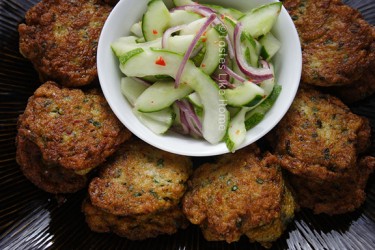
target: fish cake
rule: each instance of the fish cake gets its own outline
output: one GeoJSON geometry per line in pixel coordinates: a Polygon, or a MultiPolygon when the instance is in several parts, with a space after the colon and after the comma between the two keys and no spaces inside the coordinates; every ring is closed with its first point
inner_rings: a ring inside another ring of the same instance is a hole
{"type": "Polygon", "coordinates": [[[176,233],[180,228],[184,229],[188,226],[188,222],[184,215],[180,207],[172,207],[164,211],[148,214],[125,216],[115,215],[107,212],[97,207],[92,205],[90,199],[86,199],[83,203],[82,210],[85,215],[86,222],[91,230],[95,232],[104,233],[112,232],[122,237],[132,240],[142,240],[155,237],[159,235],[167,234],[170,235],[176,233]]]}
{"type": "Polygon", "coordinates": [[[306,83],[317,86],[338,86],[352,84],[363,76],[365,72],[370,69],[370,65],[375,59],[375,28],[366,22],[358,11],[344,4],[339,0],[284,0],[283,4],[294,21],[301,40],[303,63],[301,80],[306,83]]]}
{"type": "Polygon", "coordinates": [[[300,206],[311,208],[316,213],[338,214],[352,211],[364,202],[364,187],[368,177],[374,168],[371,155],[363,161],[358,159],[359,154],[364,154],[369,147],[370,143],[371,130],[368,120],[352,113],[338,98],[305,86],[300,88],[290,109],[281,121],[268,137],[275,148],[275,152],[280,158],[281,166],[289,172],[289,180],[296,194],[300,206]],[[340,210],[333,204],[340,204],[340,210]],[[345,200],[341,197],[351,197],[345,200]]]}
{"type": "Polygon", "coordinates": [[[69,87],[77,87],[87,85],[97,79],[96,55],[99,36],[102,28],[107,17],[112,9],[112,7],[97,0],[75,0],[71,1],[55,0],[42,0],[27,12],[25,18],[25,23],[19,25],[19,42],[20,52],[23,56],[31,61],[38,73],[42,82],[50,80],[69,87]]]}
{"type": "Polygon", "coordinates": [[[16,139],[17,150],[16,153],[16,161],[21,166],[21,170],[26,178],[39,188],[47,192],[56,194],[63,193],[73,193],[86,187],[87,181],[87,177],[84,175],[78,175],[73,170],[65,169],[55,165],[48,165],[43,161],[40,150],[33,142],[22,136],[18,135],[16,139]]]}
{"type": "Polygon", "coordinates": [[[189,183],[189,188],[183,199],[183,212],[192,224],[199,225],[206,240],[213,241],[226,240],[228,243],[238,241],[242,235],[246,235],[251,241],[256,241],[267,247],[280,236],[285,229],[288,222],[293,218],[296,207],[292,196],[284,182],[277,158],[269,153],[262,157],[259,150],[254,144],[231,154],[227,154],[219,157],[216,163],[205,163],[196,169],[189,183]]]}
{"type": "MultiPolygon", "coordinates": [[[[289,177],[290,182],[296,191],[297,200],[300,206],[312,209],[316,214],[325,213],[331,215],[342,214],[353,211],[362,205],[366,197],[365,189],[369,176],[375,170],[375,157],[366,156],[364,157],[360,157],[355,167],[343,174],[335,174],[320,168],[308,176],[306,175],[302,175],[290,174],[289,177]]],[[[283,163],[288,164],[287,159],[283,163]]]]}
{"type": "Polygon", "coordinates": [[[356,81],[352,84],[344,86],[333,87],[330,91],[335,95],[339,97],[344,103],[349,104],[359,101],[371,96],[375,93],[375,60],[368,72],[364,73],[364,74],[360,79],[356,81]]]}
{"type": "Polygon", "coordinates": [[[121,144],[131,136],[130,132],[126,129],[113,113],[101,92],[97,90],[90,90],[86,92],[76,89],[63,88],[52,82],[46,82],[35,91],[34,95],[29,98],[27,106],[24,112],[18,119],[18,134],[26,138],[35,144],[39,148],[44,162],[49,165],[57,165],[61,167],[75,171],[77,173],[84,174],[105,161],[107,157],[113,154],[121,144]]]}
{"type": "Polygon", "coordinates": [[[105,164],[99,176],[93,179],[89,186],[89,193],[91,201],[94,205],[107,212],[116,215],[133,215],[154,213],[165,210],[177,206],[186,190],[186,183],[192,171],[192,163],[189,157],[172,154],[153,147],[140,140],[133,140],[124,144],[118,151],[114,157],[105,164]]]}

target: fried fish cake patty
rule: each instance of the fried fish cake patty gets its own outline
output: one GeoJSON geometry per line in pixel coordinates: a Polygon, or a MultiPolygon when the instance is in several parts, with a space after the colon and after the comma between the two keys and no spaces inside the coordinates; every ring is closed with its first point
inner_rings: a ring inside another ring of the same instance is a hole
{"type": "Polygon", "coordinates": [[[308,87],[304,87],[299,89],[295,99],[287,113],[282,120],[277,126],[274,132],[272,141],[276,152],[286,158],[293,158],[293,162],[300,162],[299,168],[285,166],[291,171],[295,172],[299,170],[306,171],[305,165],[307,164],[316,168],[322,168],[337,173],[344,172],[356,165],[357,159],[357,155],[366,151],[370,144],[371,129],[367,119],[352,113],[348,107],[337,98],[308,87]]]}
{"type": "Polygon", "coordinates": [[[129,216],[121,216],[108,213],[97,207],[92,204],[88,198],[83,202],[82,209],[83,213],[85,214],[86,222],[92,231],[101,233],[112,232],[122,237],[125,237],[131,240],[142,240],[155,237],[159,235],[166,234],[170,235],[176,233],[178,229],[188,227],[188,222],[179,207],[172,207],[164,211],[149,214],[129,216]]]}
{"type": "Polygon", "coordinates": [[[285,116],[269,137],[275,147],[275,153],[279,155],[281,166],[290,173],[290,182],[295,191],[298,201],[301,206],[313,209],[315,213],[337,214],[352,211],[363,203],[364,199],[363,189],[369,175],[373,168],[371,157],[364,161],[358,161],[358,155],[365,152],[370,144],[370,128],[368,120],[354,114],[337,98],[310,88],[303,87],[299,90],[291,107],[285,116]]]}
{"type": "MultiPolygon", "coordinates": [[[[343,174],[334,174],[324,170],[318,169],[315,171],[321,171],[321,173],[316,172],[311,176],[290,174],[289,179],[296,191],[296,193],[300,206],[310,208],[316,213],[325,213],[330,215],[341,214],[348,212],[353,211],[362,205],[366,197],[365,189],[369,175],[375,170],[375,157],[367,156],[359,159],[355,168],[343,174]]],[[[283,164],[288,164],[288,159],[286,159],[283,164]]]]}
{"type": "Polygon", "coordinates": [[[89,193],[91,201],[94,205],[107,212],[116,215],[133,215],[154,213],[166,210],[176,206],[180,201],[186,189],[186,182],[192,172],[192,164],[189,157],[177,155],[157,149],[147,144],[140,140],[133,140],[124,144],[118,151],[114,157],[105,164],[99,176],[93,179],[89,186],[89,193]]]}
{"type": "Polygon", "coordinates": [[[364,73],[364,74],[360,79],[356,81],[352,84],[346,86],[342,86],[334,87],[331,90],[332,94],[338,96],[341,100],[347,104],[350,104],[364,99],[374,94],[375,92],[375,70],[371,70],[371,69],[375,69],[375,60],[370,67],[372,67],[368,72],[364,73]]]}
{"type": "Polygon", "coordinates": [[[224,240],[228,242],[238,241],[242,235],[247,235],[251,241],[256,241],[267,246],[281,235],[287,223],[294,216],[295,204],[293,198],[284,183],[278,161],[275,156],[268,154],[264,157],[260,156],[260,151],[254,144],[234,153],[221,156],[217,162],[204,164],[196,169],[189,183],[189,187],[183,199],[183,212],[191,223],[199,225],[206,240],[213,241],[224,240]]]}
{"type": "Polygon", "coordinates": [[[358,11],[344,4],[339,0],[284,0],[283,4],[294,21],[300,37],[302,49],[303,62],[302,75],[302,81],[306,83],[318,86],[334,86],[351,84],[362,76],[369,69],[370,63],[375,60],[375,28],[366,22],[362,17],[358,11]]]}
{"type": "Polygon", "coordinates": [[[87,183],[87,177],[82,175],[78,175],[71,170],[65,169],[55,165],[48,165],[44,163],[39,148],[33,142],[22,136],[18,135],[16,139],[16,144],[17,148],[16,155],[16,161],[21,166],[21,170],[27,179],[28,179],[39,188],[47,192],[56,194],[61,193],[72,193],[84,188],[87,183]]]}
{"type": "Polygon", "coordinates": [[[23,114],[18,118],[18,134],[35,143],[41,152],[43,160],[47,165],[57,165],[64,168],[73,170],[78,173],[83,174],[105,161],[106,158],[114,153],[120,145],[131,136],[130,132],[124,127],[113,113],[103,95],[97,90],[92,90],[87,92],[77,89],[62,88],[52,82],[47,82],[41,85],[29,99],[27,106],[23,114]]]}
{"type": "Polygon", "coordinates": [[[75,0],[71,1],[55,0],[42,0],[27,12],[25,18],[25,24],[20,24],[18,29],[20,38],[19,43],[21,54],[32,62],[39,75],[42,82],[49,80],[55,81],[65,86],[73,87],[87,85],[94,81],[97,77],[96,58],[97,45],[100,33],[103,25],[112,8],[98,0],[75,0]]]}

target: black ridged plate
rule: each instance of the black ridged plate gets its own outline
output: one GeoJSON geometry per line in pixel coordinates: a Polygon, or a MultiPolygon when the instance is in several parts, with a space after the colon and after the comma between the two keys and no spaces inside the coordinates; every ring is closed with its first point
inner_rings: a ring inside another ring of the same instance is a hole
{"type": "MultiPolygon", "coordinates": [[[[15,148],[16,124],[18,115],[23,112],[28,98],[40,84],[36,73],[30,63],[21,56],[18,51],[18,37],[17,26],[23,20],[25,12],[38,1],[34,0],[0,0],[0,249],[154,249],[178,249],[182,250],[197,249],[220,249],[224,250],[235,249],[260,249],[260,245],[251,243],[244,237],[239,243],[205,242],[197,226],[191,226],[186,230],[181,230],[173,236],[162,236],[152,239],[139,242],[133,242],[116,236],[112,234],[99,234],[91,232],[85,224],[83,215],[80,210],[81,203],[86,191],[66,196],[57,196],[48,194],[38,189],[25,179],[15,161],[15,148]]],[[[358,210],[352,213],[339,216],[314,215],[308,210],[300,211],[283,236],[273,245],[272,249],[341,249],[375,249],[375,185],[373,176],[369,181],[367,189],[367,198],[365,204],[358,210]]],[[[365,100],[351,106],[353,112],[368,117],[375,131],[375,95],[365,100]]],[[[344,2],[360,10],[368,22],[375,24],[375,0],[348,0],[344,2]]],[[[375,156],[375,136],[373,131],[371,155],[375,156]]]]}

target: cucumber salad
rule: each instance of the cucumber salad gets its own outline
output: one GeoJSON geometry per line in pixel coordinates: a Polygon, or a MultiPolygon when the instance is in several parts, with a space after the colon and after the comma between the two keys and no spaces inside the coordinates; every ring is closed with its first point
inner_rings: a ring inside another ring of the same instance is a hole
{"type": "Polygon", "coordinates": [[[175,7],[169,10],[162,0],[151,0],[142,19],[131,27],[132,36],[122,37],[113,42],[111,46],[120,63],[120,69],[124,75],[121,80],[121,91],[133,108],[133,112],[142,123],[155,133],[162,134],[169,130],[203,139],[214,145],[224,141],[231,152],[239,148],[245,139],[246,131],[258,124],[275,102],[281,90],[281,86],[276,83],[272,59],[281,46],[280,41],[272,34],[271,30],[279,15],[282,5],[279,1],[261,6],[244,13],[235,9],[212,5],[199,4],[190,0],[174,0],[175,7]]]}

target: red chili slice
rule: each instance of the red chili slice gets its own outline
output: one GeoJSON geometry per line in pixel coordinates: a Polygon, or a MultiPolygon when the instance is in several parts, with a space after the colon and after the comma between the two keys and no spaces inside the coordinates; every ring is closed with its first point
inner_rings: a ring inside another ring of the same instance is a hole
{"type": "Polygon", "coordinates": [[[165,63],[164,59],[160,56],[156,59],[155,64],[162,66],[166,66],[166,61],[165,63]]]}

